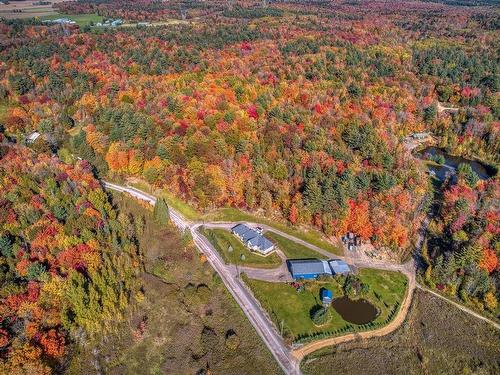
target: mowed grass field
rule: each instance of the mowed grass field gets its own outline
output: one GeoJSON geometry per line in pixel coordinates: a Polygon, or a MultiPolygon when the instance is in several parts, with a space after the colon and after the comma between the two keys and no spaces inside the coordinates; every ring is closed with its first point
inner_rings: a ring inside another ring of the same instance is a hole
{"type": "Polygon", "coordinates": [[[51,15],[56,12],[52,5],[56,3],[59,3],[66,0],[50,0],[51,4],[47,5],[33,5],[34,0],[19,0],[17,1],[10,1],[9,4],[4,4],[0,5],[0,18],[3,17],[8,19],[23,18],[39,17],[51,15]]]}
{"type": "Polygon", "coordinates": [[[71,14],[62,14],[56,13],[41,17],[40,16],[41,20],[52,20],[62,18],[66,18],[76,22],[81,27],[102,21],[103,17],[96,14],[77,14],[79,15],[71,14]]]}
{"type": "MultiPolygon", "coordinates": [[[[247,283],[255,296],[273,319],[277,325],[283,325],[286,335],[294,340],[300,335],[310,335],[314,333],[334,331],[343,327],[348,323],[330,306],[331,320],[326,324],[319,327],[314,325],[310,317],[310,312],[316,305],[321,305],[320,294],[320,288],[326,288],[332,290],[334,299],[343,296],[342,285],[335,279],[329,278],[324,281],[305,281],[305,291],[299,292],[291,285],[284,283],[273,283],[245,278],[247,283]]],[[[362,282],[368,284],[370,289],[367,295],[362,297],[368,300],[378,308],[379,314],[373,323],[381,323],[385,321],[396,304],[403,300],[407,287],[407,278],[402,273],[373,269],[360,269],[357,275],[362,282]]]]}
{"type": "Polygon", "coordinates": [[[312,258],[327,259],[327,257],[309,248],[270,231],[265,233],[265,236],[273,242],[285,254],[288,259],[295,259],[312,258]]]}
{"type": "Polygon", "coordinates": [[[416,290],[406,321],[398,330],[386,336],[348,342],[324,349],[311,354],[302,361],[301,368],[305,375],[331,374],[333,368],[337,374],[362,374],[371,375],[386,374],[390,375],[403,374],[411,375],[430,374],[500,374],[500,331],[488,324],[458,309],[452,305],[427,292],[416,290]]]}
{"type": "Polygon", "coordinates": [[[281,259],[277,254],[273,253],[265,257],[250,251],[241,241],[228,231],[223,229],[214,229],[202,228],[200,231],[210,242],[216,249],[224,260],[226,264],[235,264],[258,268],[275,268],[280,266],[282,261],[281,259]],[[244,254],[244,259],[240,258],[244,254]]]}
{"type": "Polygon", "coordinates": [[[137,272],[140,278],[144,295],[135,299],[126,315],[126,320],[119,328],[97,344],[88,341],[83,345],[75,348],[73,359],[65,368],[66,374],[96,374],[96,365],[104,374],[189,374],[204,373],[208,367],[215,374],[254,374],[257,367],[264,374],[282,374],[281,370],[247,319],[243,312],[231,296],[220,279],[208,263],[203,261],[191,242],[184,241],[173,226],[161,227],[154,221],[151,208],[126,195],[115,193],[112,199],[122,215],[134,217],[135,225],[141,227],[140,222],[144,223],[142,236],[139,243],[145,267],[137,266],[137,272]],[[138,337],[136,333],[140,322],[144,322],[144,333],[138,337]],[[226,339],[230,334],[238,338],[229,345],[226,339]]]}

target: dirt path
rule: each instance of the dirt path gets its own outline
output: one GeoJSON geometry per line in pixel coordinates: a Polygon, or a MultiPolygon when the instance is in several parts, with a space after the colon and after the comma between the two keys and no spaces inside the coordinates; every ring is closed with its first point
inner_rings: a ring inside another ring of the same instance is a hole
{"type": "Polygon", "coordinates": [[[439,298],[444,300],[453,305],[459,309],[471,315],[488,323],[492,325],[497,329],[500,329],[500,324],[497,323],[473,311],[466,307],[443,296],[438,293],[419,284],[417,284],[416,287],[426,292],[430,293],[439,298]]]}
{"type": "Polygon", "coordinates": [[[228,269],[230,269],[233,275],[237,275],[239,273],[245,273],[249,278],[259,280],[271,282],[289,282],[293,280],[287,268],[286,263],[282,263],[280,267],[271,269],[263,269],[241,266],[236,267],[235,265],[227,265],[228,269]]]}

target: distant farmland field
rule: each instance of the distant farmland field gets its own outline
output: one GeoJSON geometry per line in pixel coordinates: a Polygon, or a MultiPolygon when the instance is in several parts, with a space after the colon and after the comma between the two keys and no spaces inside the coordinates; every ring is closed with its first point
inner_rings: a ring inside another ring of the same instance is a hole
{"type": "Polygon", "coordinates": [[[23,0],[21,1],[12,1],[8,4],[4,4],[0,5],[0,18],[3,17],[8,19],[17,18],[21,18],[40,17],[57,14],[53,8],[53,4],[61,2],[65,0],[50,0],[51,4],[47,5],[41,5],[37,6],[32,4],[37,1],[31,0],[23,0]]]}

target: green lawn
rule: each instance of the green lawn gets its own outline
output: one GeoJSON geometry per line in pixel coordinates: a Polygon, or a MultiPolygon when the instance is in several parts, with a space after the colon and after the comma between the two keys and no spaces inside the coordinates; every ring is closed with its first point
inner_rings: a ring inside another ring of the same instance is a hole
{"type": "Polygon", "coordinates": [[[171,207],[183,215],[183,216],[192,221],[197,221],[201,219],[202,215],[192,207],[188,204],[183,201],[172,194],[164,190],[159,195],[164,198],[171,207]]]}
{"type": "Polygon", "coordinates": [[[277,245],[289,259],[312,258],[327,259],[327,257],[307,247],[290,240],[273,232],[269,231],[265,235],[277,245]]]}
{"type": "Polygon", "coordinates": [[[258,216],[232,208],[222,208],[207,216],[207,219],[217,221],[243,221],[266,224],[283,232],[308,242],[334,254],[340,255],[342,254],[342,250],[325,240],[323,236],[319,231],[313,230],[300,230],[281,223],[258,216]]]}
{"type": "Polygon", "coordinates": [[[55,14],[53,15],[44,16],[40,19],[43,20],[52,20],[62,18],[67,18],[74,21],[80,26],[84,26],[89,25],[92,21],[94,24],[98,22],[102,22],[103,18],[103,17],[96,14],[55,14]]]}
{"type": "Polygon", "coordinates": [[[259,268],[274,268],[279,267],[282,261],[277,254],[273,253],[265,257],[252,252],[237,238],[228,231],[221,229],[216,229],[200,228],[200,232],[207,238],[216,249],[222,257],[226,264],[235,264],[259,268]],[[241,258],[242,254],[246,257],[243,261],[241,258]],[[232,247],[232,251],[228,251],[230,246],[232,247]]]}
{"type": "MultiPolygon", "coordinates": [[[[341,286],[337,279],[329,278],[324,281],[306,281],[305,290],[299,293],[293,287],[285,283],[274,283],[244,278],[255,296],[270,315],[277,326],[283,325],[284,335],[296,341],[299,336],[311,335],[316,333],[331,332],[341,329],[348,324],[334,309],[330,307],[331,319],[327,324],[319,327],[315,326],[310,317],[310,312],[312,308],[321,303],[319,294],[322,287],[332,290],[334,298],[341,297],[343,293],[341,286]]],[[[380,326],[388,319],[397,302],[402,302],[407,286],[407,278],[402,273],[373,269],[360,269],[358,275],[361,281],[369,285],[371,290],[364,297],[377,307],[380,313],[372,323],[380,326]]],[[[354,330],[361,327],[351,324],[354,330]]],[[[342,335],[341,331],[332,335],[342,335]]]]}

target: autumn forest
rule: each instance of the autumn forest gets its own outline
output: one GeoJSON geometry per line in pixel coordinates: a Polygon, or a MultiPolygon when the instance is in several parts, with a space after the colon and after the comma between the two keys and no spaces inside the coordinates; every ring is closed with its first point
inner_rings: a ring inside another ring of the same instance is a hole
{"type": "Polygon", "coordinates": [[[149,1],[84,0],[56,4],[64,14],[92,14],[131,21],[160,22],[157,26],[105,28],[52,25],[33,18],[0,21],[0,372],[16,374],[21,362],[27,372],[44,374],[63,367],[75,337],[98,338],[142,296],[139,274],[146,267],[138,241],[144,230],[143,219],[120,213],[98,179],[122,181],[131,178],[165,190],[203,214],[228,206],[272,219],[292,227],[316,229],[327,238],[337,238],[350,231],[401,261],[413,256],[422,229],[428,233],[419,254],[422,282],[498,320],[500,291],[500,190],[496,173],[500,157],[499,10],[494,1],[476,1],[476,6],[462,6],[461,1],[270,1],[264,8],[261,1],[149,1]],[[418,156],[408,140],[416,133],[430,134],[434,145],[449,154],[483,163],[491,174],[485,179],[463,164],[455,177],[441,181],[429,175],[428,166],[443,163],[439,158],[418,156]],[[32,142],[27,138],[36,131],[39,136],[32,142]],[[172,18],[180,22],[160,24],[172,18]]]}

